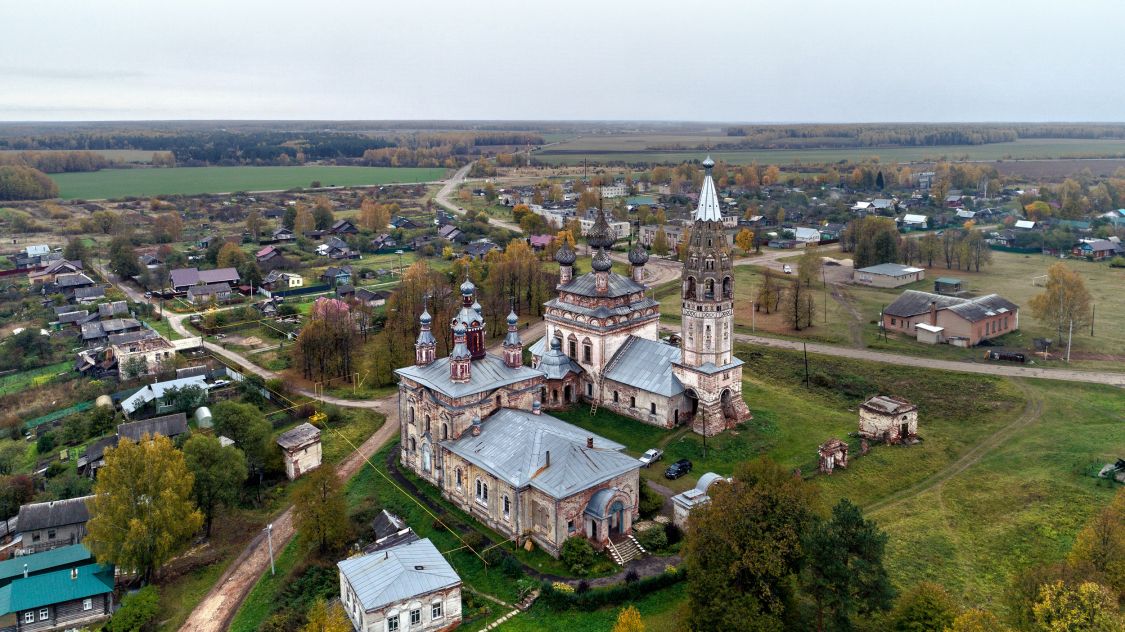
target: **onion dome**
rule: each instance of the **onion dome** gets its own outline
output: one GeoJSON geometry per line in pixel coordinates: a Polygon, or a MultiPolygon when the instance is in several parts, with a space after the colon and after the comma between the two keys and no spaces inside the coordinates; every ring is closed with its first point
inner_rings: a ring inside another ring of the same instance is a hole
{"type": "Polygon", "coordinates": [[[471,296],[475,291],[475,286],[467,277],[466,280],[460,285],[460,289],[462,296],[471,296]]]}
{"type": "Polygon", "coordinates": [[[510,325],[516,325],[518,322],[518,315],[512,310],[507,317],[507,323],[510,325]]]}
{"type": "Polygon", "coordinates": [[[466,330],[465,326],[461,323],[457,323],[454,328],[453,332],[455,337],[455,345],[450,354],[450,360],[466,360],[471,359],[471,354],[465,342],[466,330]]]}
{"type": "Polygon", "coordinates": [[[706,169],[710,169],[714,167],[715,163],[712,158],[708,155],[702,163],[702,166],[706,168],[706,169]]]}
{"type": "Polygon", "coordinates": [[[550,349],[553,351],[561,351],[561,339],[557,337],[552,337],[550,345],[550,349]]]}
{"type": "Polygon", "coordinates": [[[466,324],[460,321],[456,321],[453,330],[453,334],[456,336],[463,336],[467,334],[466,324]]]}
{"type": "Polygon", "coordinates": [[[432,316],[429,314],[428,310],[424,308],[424,310],[420,317],[420,323],[423,325],[427,325],[431,324],[432,320],[432,316]]]}
{"type": "Polygon", "coordinates": [[[612,261],[606,253],[604,248],[599,248],[597,254],[593,257],[592,264],[593,271],[604,272],[609,271],[612,267],[612,261]]]}
{"type": "Polygon", "coordinates": [[[562,245],[556,253],[555,258],[556,262],[564,266],[571,266],[575,263],[577,255],[574,250],[570,248],[568,241],[564,240],[562,245]]]}
{"type": "Polygon", "coordinates": [[[639,241],[638,241],[632,250],[628,254],[628,258],[631,264],[635,266],[642,266],[646,264],[649,258],[649,254],[639,241]]]}
{"type": "Polygon", "coordinates": [[[610,248],[616,240],[616,237],[609,226],[605,216],[604,210],[599,208],[596,220],[592,227],[588,231],[586,237],[587,244],[593,248],[610,248]]]}

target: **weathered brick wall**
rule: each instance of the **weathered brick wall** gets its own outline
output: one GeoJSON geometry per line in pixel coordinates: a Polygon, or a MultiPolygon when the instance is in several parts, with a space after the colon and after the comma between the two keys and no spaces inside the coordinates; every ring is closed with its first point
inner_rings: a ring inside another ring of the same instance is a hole
{"type": "Polygon", "coordinates": [[[900,414],[886,414],[873,411],[861,406],[859,410],[859,433],[868,438],[879,440],[885,440],[892,443],[898,442],[904,439],[901,435],[901,424],[906,423],[908,427],[908,436],[913,436],[917,434],[917,426],[918,418],[916,409],[900,414]]]}
{"type": "MultiPolygon", "coordinates": [[[[362,631],[381,631],[386,629],[386,618],[397,615],[399,618],[399,630],[434,632],[453,629],[462,619],[461,600],[461,585],[445,590],[422,594],[372,611],[363,612],[361,606],[345,607],[354,624],[359,621],[358,629],[362,631]],[[421,625],[410,625],[410,612],[414,609],[421,610],[421,625]],[[435,601],[442,601],[442,617],[432,618],[432,606],[435,601]]],[[[343,600],[343,586],[347,580],[341,579],[343,600]]]]}
{"type": "Polygon", "coordinates": [[[683,417],[687,408],[683,396],[665,397],[610,380],[604,380],[600,405],[616,413],[653,425],[666,428],[673,428],[683,417]],[[651,412],[652,403],[656,403],[656,413],[651,412]],[[617,402],[614,401],[614,392],[617,392],[617,402]],[[633,397],[636,403],[633,407],[633,397]]]}

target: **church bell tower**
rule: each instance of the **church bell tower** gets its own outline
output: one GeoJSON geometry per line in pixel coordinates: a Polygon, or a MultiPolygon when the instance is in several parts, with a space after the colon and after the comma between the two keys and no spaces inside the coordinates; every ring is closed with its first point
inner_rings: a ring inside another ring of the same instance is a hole
{"type": "Polygon", "coordinates": [[[706,171],[684,255],[682,274],[681,359],[675,366],[677,375],[686,387],[691,408],[693,429],[698,433],[710,436],[748,419],[751,415],[741,395],[741,361],[733,355],[733,322],[734,300],[733,259],[722,220],[721,209],[712,175],[713,162],[709,156],[703,163],[706,171]]]}

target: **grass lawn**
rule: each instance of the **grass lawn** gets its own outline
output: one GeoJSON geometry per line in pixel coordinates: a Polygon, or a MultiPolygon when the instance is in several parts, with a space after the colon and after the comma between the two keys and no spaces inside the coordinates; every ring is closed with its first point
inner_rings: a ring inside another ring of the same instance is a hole
{"type": "Polygon", "coordinates": [[[68,361],[61,362],[11,374],[0,378],[0,396],[7,395],[46,384],[52,380],[61,373],[67,373],[73,371],[73,361],[68,361]]]}
{"type": "Polygon", "coordinates": [[[420,182],[438,180],[444,177],[446,170],[441,168],[343,167],[323,166],[293,166],[289,167],[187,167],[148,169],[108,169],[95,172],[83,172],[52,174],[51,178],[58,184],[61,197],[65,199],[110,199],[131,196],[152,196],[166,194],[192,194],[285,189],[308,186],[314,181],[319,181],[325,186],[353,186],[420,182]]]}
{"type": "MultiPolygon", "coordinates": [[[[994,606],[1013,573],[1027,567],[1062,560],[1085,521],[1108,502],[1115,490],[1111,484],[1089,476],[1090,470],[1118,457],[1125,438],[1125,394],[1118,388],[1030,380],[1027,386],[1045,401],[1040,418],[957,476],[899,504],[885,506],[871,514],[890,535],[886,560],[895,584],[902,588],[921,580],[937,581],[966,605],[994,606]]],[[[847,480],[875,465],[866,457],[842,476],[832,476],[829,491],[845,495],[856,485],[847,480]]]]}
{"type": "MultiPolygon", "coordinates": [[[[496,629],[500,632],[601,632],[612,629],[620,611],[626,604],[586,612],[575,610],[560,613],[536,603],[528,612],[518,615],[496,629]]],[[[686,616],[687,582],[681,582],[668,588],[650,593],[633,604],[640,611],[647,631],[660,632],[687,629],[686,616]]]]}

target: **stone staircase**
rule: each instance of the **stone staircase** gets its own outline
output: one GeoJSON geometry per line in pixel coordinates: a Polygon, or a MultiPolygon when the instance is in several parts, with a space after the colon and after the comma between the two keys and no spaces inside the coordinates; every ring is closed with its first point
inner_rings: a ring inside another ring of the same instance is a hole
{"type": "Polygon", "coordinates": [[[617,543],[610,541],[607,546],[611,559],[620,566],[624,566],[631,561],[648,554],[631,534],[617,543]]]}

